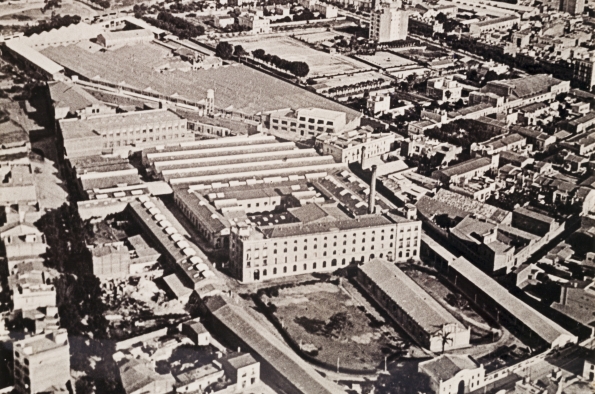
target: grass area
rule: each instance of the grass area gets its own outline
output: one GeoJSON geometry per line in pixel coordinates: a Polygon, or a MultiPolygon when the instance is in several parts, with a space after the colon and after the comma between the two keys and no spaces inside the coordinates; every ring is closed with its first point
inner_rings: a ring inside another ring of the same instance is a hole
{"type": "Polygon", "coordinates": [[[389,356],[399,350],[385,336],[376,322],[372,321],[363,311],[358,308],[347,294],[335,284],[324,282],[281,289],[269,296],[263,295],[261,299],[273,309],[276,317],[283,323],[286,330],[296,343],[300,343],[303,350],[322,362],[335,366],[339,358],[340,367],[356,369],[374,369],[382,364],[385,356],[389,356]]]}

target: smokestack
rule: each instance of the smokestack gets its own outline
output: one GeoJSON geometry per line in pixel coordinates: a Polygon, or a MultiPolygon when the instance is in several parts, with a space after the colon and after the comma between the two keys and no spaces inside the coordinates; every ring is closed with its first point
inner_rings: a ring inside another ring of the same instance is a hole
{"type": "Polygon", "coordinates": [[[364,166],[365,154],[366,147],[364,146],[362,147],[361,156],[361,163],[360,163],[363,170],[364,166]]]}
{"type": "Polygon", "coordinates": [[[372,169],[372,174],[370,186],[369,201],[369,214],[373,214],[375,210],[376,185],[377,171],[377,166],[373,164],[372,169]]]}

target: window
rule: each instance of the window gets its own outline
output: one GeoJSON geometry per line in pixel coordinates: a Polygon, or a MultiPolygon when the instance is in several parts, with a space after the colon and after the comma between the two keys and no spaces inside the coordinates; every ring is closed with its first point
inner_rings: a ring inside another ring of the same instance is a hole
{"type": "Polygon", "coordinates": [[[304,264],[303,267],[304,270],[307,270],[307,264],[304,264]]]}
{"type": "Polygon", "coordinates": [[[326,268],[327,262],[325,261],[323,261],[323,266],[322,264],[323,268],[326,268]]]}
{"type": "Polygon", "coordinates": [[[287,273],[287,267],[285,267],[287,266],[283,267],[283,273],[287,273]]]}
{"type": "Polygon", "coordinates": [[[313,269],[316,269],[317,268],[317,264],[315,263],[313,263],[313,269]]]}
{"type": "Polygon", "coordinates": [[[293,267],[293,271],[296,272],[297,271],[297,267],[295,264],[293,267]]]}

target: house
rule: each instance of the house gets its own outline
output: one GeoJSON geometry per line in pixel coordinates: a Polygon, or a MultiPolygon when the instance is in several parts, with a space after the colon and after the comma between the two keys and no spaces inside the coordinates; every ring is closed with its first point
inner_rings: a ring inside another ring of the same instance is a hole
{"type": "Polygon", "coordinates": [[[166,375],[161,375],[155,372],[154,369],[140,360],[135,359],[131,359],[119,367],[120,376],[123,389],[128,394],[160,394],[172,392],[176,382],[171,373],[166,375]]]}
{"type": "Polygon", "coordinates": [[[435,393],[444,394],[457,394],[471,392],[477,390],[485,385],[485,370],[483,365],[479,365],[469,356],[464,356],[444,354],[436,358],[422,362],[418,366],[418,372],[425,374],[430,378],[430,387],[435,393]]]}
{"type": "Polygon", "coordinates": [[[233,385],[234,383],[238,392],[260,383],[260,362],[256,361],[251,354],[247,353],[242,354],[232,354],[220,360],[221,365],[225,371],[226,376],[230,378],[233,385]]]}
{"type": "Polygon", "coordinates": [[[187,322],[182,323],[181,332],[185,335],[189,337],[197,346],[205,346],[209,345],[211,340],[211,336],[209,332],[200,321],[196,320],[192,320],[187,322]]]}
{"type": "Polygon", "coordinates": [[[29,205],[37,203],[37,194],[34,179],[33,169],[29,163],[25,165],[13,165],[0,167],[0,175],[1,179],[0,188],[0,205],[26,204],[29,205]]]}
{"type": "Polygon", "coordinates": [[[426,95],[437,100],[442,101],[449,101],[454,102],[458,101],[461,97],[462,91],[462,87],[458,82],[446,77],[441,77],[437,78],[434,78],[427,81],[426,95]]]}
{"type": "Polygon", "coordinates": [[[458,164],[453,165],[441,170],[437,170],[432,173],[432,178],[439,180],[445,185],[456,184],[463,184],[474,177],[482,176],[498,167],[498,155],[495,155],[490,158],[486,157],[474,158],[458,164]]]}

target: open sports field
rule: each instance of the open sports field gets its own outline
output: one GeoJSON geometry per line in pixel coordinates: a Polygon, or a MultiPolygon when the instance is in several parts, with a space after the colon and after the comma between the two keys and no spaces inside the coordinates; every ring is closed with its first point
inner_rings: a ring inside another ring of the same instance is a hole
{"type": "Polygon", "coordinates": [[[306,90],[249,67],[237,64],[206,70],[190,70],[178,58],[174,58],[170,49],[154,44],[127,46],[108,51],[95,51],[91,42],[66,46],[44,48],[41,53],[66,68],[91,79],[98,79],[126,85],[143,90],[149,90],[169,96],[178,96],[197,101],[205,99],[207,90],[215,89],[215,107],[237,111],[250,115],[265,111],[289,108],[305,108],[312,107],[345,112],[349,121],[360,115],[359,112],[319,96],[306,90]]]}
{"type": "Polygon", "coordinates": [[[239,39],[231,41],[234,45],[242,45],[244,49],[250,52],[257,49],[262,49],[267,53],[278,56],[289,61],[301,61],[305,62],[309,65],[310,71],[309,77],[317,77],[321,76],[355,72],[371,69],[371,67],[354,59],[338,54],[331,54],[313,49],[301,42],[290,37],[282,36],[266,38],[254,36],[252,37],[243,37],[239,39]]]}

